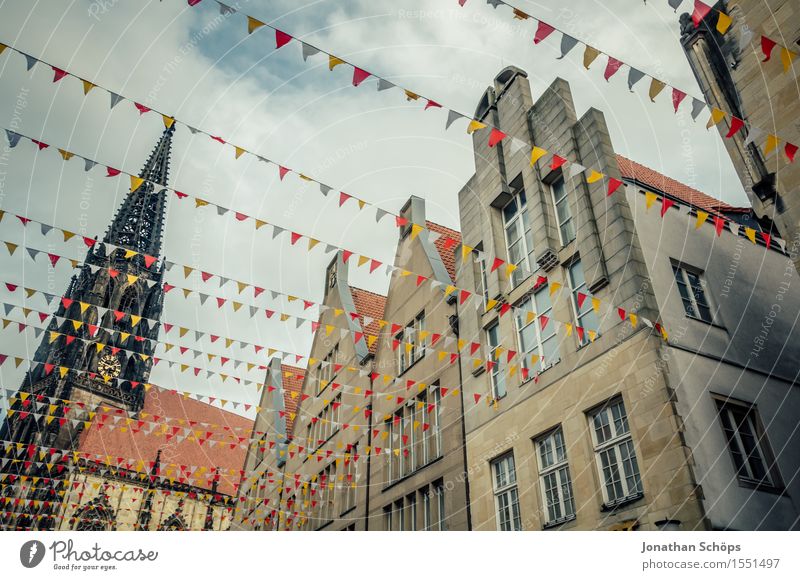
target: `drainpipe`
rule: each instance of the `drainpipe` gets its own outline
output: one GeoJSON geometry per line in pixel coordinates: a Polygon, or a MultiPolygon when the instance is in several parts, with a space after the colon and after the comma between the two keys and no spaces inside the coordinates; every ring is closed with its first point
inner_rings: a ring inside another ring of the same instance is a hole
{"type": "MultiPolygon", "coordinates": [[[[368,419],[368,432],[367,447],[371,450],[367,455],[367,466],[366,489],[365,518],[365,531],[369,531],[370,503],[370,496],[371,490],[370,486],[371,478],[372,437],[372,419],[373,399],[374,395],[370,395],[369,407],[370,411],[368,419]]],[[[374,394],[372,373],[371,372],[369,381],[370,389],[374,394]]]]}
{"type": "MultiPolygon", "coordinates": [[[[459,371],[459,389],[461,409],[461,422],[462,445],[466,502],[467,526],[468,531],[472,531],[471,511],[470,490],[469,476],[467,465],[465,414],[463,375],[461,360],[459,356],[458,373],[459,371]]],[[[458,339],[459,323],[458,301],[453,299],[455,311],[455,322],[450,326],[458,339]]]]}

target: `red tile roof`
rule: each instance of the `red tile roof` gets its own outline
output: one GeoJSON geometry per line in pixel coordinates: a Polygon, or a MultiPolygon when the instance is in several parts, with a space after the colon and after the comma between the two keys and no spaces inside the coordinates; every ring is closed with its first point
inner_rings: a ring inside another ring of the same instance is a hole
{"type": "Polygon", "coordinates": [[[737,211],[743,209],[728,204],[691,187],[620,155],[616,155],[620,172],[623,178],[635,180],[642,184],[658,190],[686,203],[706,211],[715,213],[722,212],[737,211]]]}
{"type": "Polygon", "coordinates": [[[435,241],[435,245],[450,276],[451,281],[455,281],[456,275],[456,267],[455,254],[457,246],[461,243],[461,236],[460,232],[445,227],[430,221],[426,221],[427,228],[433,232],[443,234],[435,241]],[[448,242],[447,238],[453,239],[457,243],[448,242]]]}
{"type": "Polygon", "coordinates": [[[297,413],[298,406],[300,398],[299,395],[302,389],[303,381],[306,369],[283,364],[281,365],[282,377],[282,382],[284,390],[284,396],[286,415],[286,433],[287,437],[291,437],[293,433],[294,421],[291,416],[292,413],[297,413]],[[292,392],[298,393],[297,397],[290,396],[292,392]]]}
{"type": "MultiPolygon", "coordinates": [[[[384,295],[377,294],[363,289],[351,286],[351,293],[360,322],[363,328],[364,316],[375,319],[363,329],[367,335],[378,335],[380,328],[378,320],[382,319],[384,315],[387,297],[384,295]]],[[[370,353],[374,355],[377,348],[378,341],[374,341],[369,348],[370,353]]]]}
{"type": "Polygon", "coordinates": [[[215,467],[220,469],[218,492],[231,495],[235,493],[244,464],[247,445],[253,425],[253,420],[168,390],[152,387],[146,393],[141,418],[144,423],[139,429],[136,420],[123,432],[124,421],[112,422],[117,410],[104,411],[100,406],[91,426],[81,434],[78,452],[103,456],[102,461],[109,455],[113,464],[147,473],[161,448],[161,474],[166,476],[166,470],[171,468],[177,481],[198,487],[210,490],[215,467]],[[199,431],[200,437],[178,439],[185,435],[187,429],[191,430],[190,436],[199,431]],[[201,474],[189,472],[202,465],[207,469],[201,474]],[[187,474],[182,476],[175,465],[186,466],[187,474]],[[164,424],[168,426],[167,435],[162,434],[164,424]],[[207,439],[214,440],[213,448],[207,439]],[[117,425],[112,431],[109,425],[117,425]],[[173,436],[173,428],[179,429],[173,436]],[[137,465],[140,460],[145,463],[137,465]]]}

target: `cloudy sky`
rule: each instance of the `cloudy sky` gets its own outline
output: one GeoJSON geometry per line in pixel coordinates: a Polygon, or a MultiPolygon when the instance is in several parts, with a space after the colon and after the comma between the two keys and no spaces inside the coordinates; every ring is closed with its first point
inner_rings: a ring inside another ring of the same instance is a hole
{"type": "MultiPolygon", "coordinates": [[[[0,41],[259,153],[390,210],[398,210],[411,193],[428,199],[428,218],[458,230],[457,193],[474,170],[471,143],[461,127],[444,130],[445,112],[407,103],[400,90],[376,92],[374,78],[354,89],[349,66],[328,71],[326,58],[317,55],[304,63],[296,41],[275,52],[273,34],[266,28],[248,36],[243,16],[221,17],[213,0],[189,9],[185,0],[122,2],[115,0],[33,0],[0,2],[0,41]]],[[[446,106],[469,114],[498,71],[512,63],[528,72],[534,99],[559,75],[571,83],[579,116],[590,106],[604,111],[618,152],[732,204],[747,202],[717,132],[705,130],[705,115],[694,125],[686,115],[674,116],[666,90],[656,105],[649,102],[644,81],[634,94],[627,90],[625,70],[609,83],[603,80],[604,58],[587,71],[582,68],[580,48],[561,61],[557,34],[534,48],[532,41],[535,24],[513,20],[507,7],[496,10],[481,0],[469,0],[463,9],[455,0],[276,0],[233,3],[240,9],[446,106]]],[[[387,219],[376,225],[373,212],[358,212],[355,203],[338,209],[338,200],[292,178],[279,182],[275,169],[247,156],[235,161],[232,150],[179,126],[174,140],[171,183],[175,188],[391,263],[397,230],[387,219]]],[[[127,102],[109,110],[109,94],[95,89],[85,98],[78,82],[69,78],[53,85],[53,70],[40,64],[26,72],[24,57],[7,50],[0,58],[0,125],[136,174],[163,128],[160,115],[140,114],[127,102]]],[[[333,255],[290,246],[286,236],[273,242],[267,233],[171,202],[163,252],[169,260],[318,301],[322,296],[324,269],[333,255]]],[[[539,1],[516,0],[516,5],[636,67],[700,95],[679,43],[678,18],[665,1],[607,0],[539,1]]],[[[37,154],[29,142],[11,150],[0,148],[0,208],[86,235],[102,235],[127,190],[127,180],[107,179],[99,168],[87,174],[78,160],[65,164],[52,148],[37,154]]],[[[259,316],[252,321],[245,310],[220,314],[211,301],[203,306],[172,293],[166,299],[163,320],[207,332],[305,354],[312,342],[308,327],[298,332],[259,316]]],[[[62,294],[72,273],[63,261],[52,270],[42,255],[36,263],[19,251],[13,257],[0,250],[1,280],[62,294]]],[[[64,244],[57,231],[45,235],[6,217],[0,225],[0,239],[83,259],[85,249],[78,238],[64,244]]],[[[158,366],[150,379],[160,385],[255,403],[255,389],[225,386],[218,378],[200,381],[158,366]]],[[[0,333],[0,353],[31,358],[37,344],[30,332],[26,343],[11,328],[0,333]]],[[[234,297],[235,287],[222,290],[170,272],[168,281],[234,297]]],[[[387,277],[354,273],[354,284],[385,293],[387,277]]],[[[0,370],[4,388],[17,389],[22,374],[7,364],[0,370]]],[[[276,303],[263,295],[249,304],[300,313],[296,304],[276,303]]],[[[2,290],[2,302],[21,304],[22,296],[2,290]]],[[[233,357],[261,363],[252,353],[234,350],[233,357]]],[[[179,343],[220,353],[221,348],[192,344],[188,336],[179,343]]],[[[26,302],[32,308],[47,309],[41,296],[26,302]]],[[[172,358],[192,365],[196,360],[171,352],[172,358]]],[[[239,374],[258,381],[264,377],[241,369],[239,374]]]]}

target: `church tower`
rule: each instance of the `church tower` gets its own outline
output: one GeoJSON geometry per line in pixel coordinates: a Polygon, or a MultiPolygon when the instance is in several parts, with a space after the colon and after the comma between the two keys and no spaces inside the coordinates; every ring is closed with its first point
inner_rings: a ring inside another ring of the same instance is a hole
{"type": "MultiPolygon", "coordinates": [[[[142,181],[127,195],[101,241],[96,241],[88,251],[84,263],[73,276],[50,322],[13,404],[11,414],[0,428],[0,440],[16,444],[4,443],[2,474],[37,476],[53,481],[49,473],[38,473],[36,465],[53,464],[63,450],[75,450],[84,425],[100,405],[124,410],[132,416],[140,411],[144,401],[144,385],[149,378],[162,308],[164,264],[160,259],[168,191],[160,186],[167,183],[174,124],[164,132],[139,174],[142,181]],[[49,448],[46,462],[37,462],[43,448],[49,448]],[[31,407],[50,409],[48,413],[31,411],[31,407]]],[[[42,498],[41,489],[25,496],[42,498]]],[[[32,524],[45,528],[34,516],[32,524]]],[[[4,488],[2,496],[10,497],[4,488]]]]}

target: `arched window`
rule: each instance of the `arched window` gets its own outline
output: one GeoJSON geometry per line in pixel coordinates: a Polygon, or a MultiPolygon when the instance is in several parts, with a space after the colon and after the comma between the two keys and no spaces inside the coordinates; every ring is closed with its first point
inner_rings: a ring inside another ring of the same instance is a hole
{"type": "Polygon", "coordinates": [[[181,515],[176,513],[167,518],[162,524],[159,529],[161,531],[185,531],[187,527],[181,515]]]}
{"type": "Polygon", "coordinates": [[[125,291],[120,302],[119,311],[126,313],[138,314],[139,310],[138,306],[139,302],[138,292],[136,286],[131,286],[125,290],[125,291]]]}
{"type": "Polygon", "coordinates": [[[74,531],[108,531],[113,529],[113,520],[111,514],[111,510],[104,498],[94,500],[77,511],[75,516],[74,531]]]}

